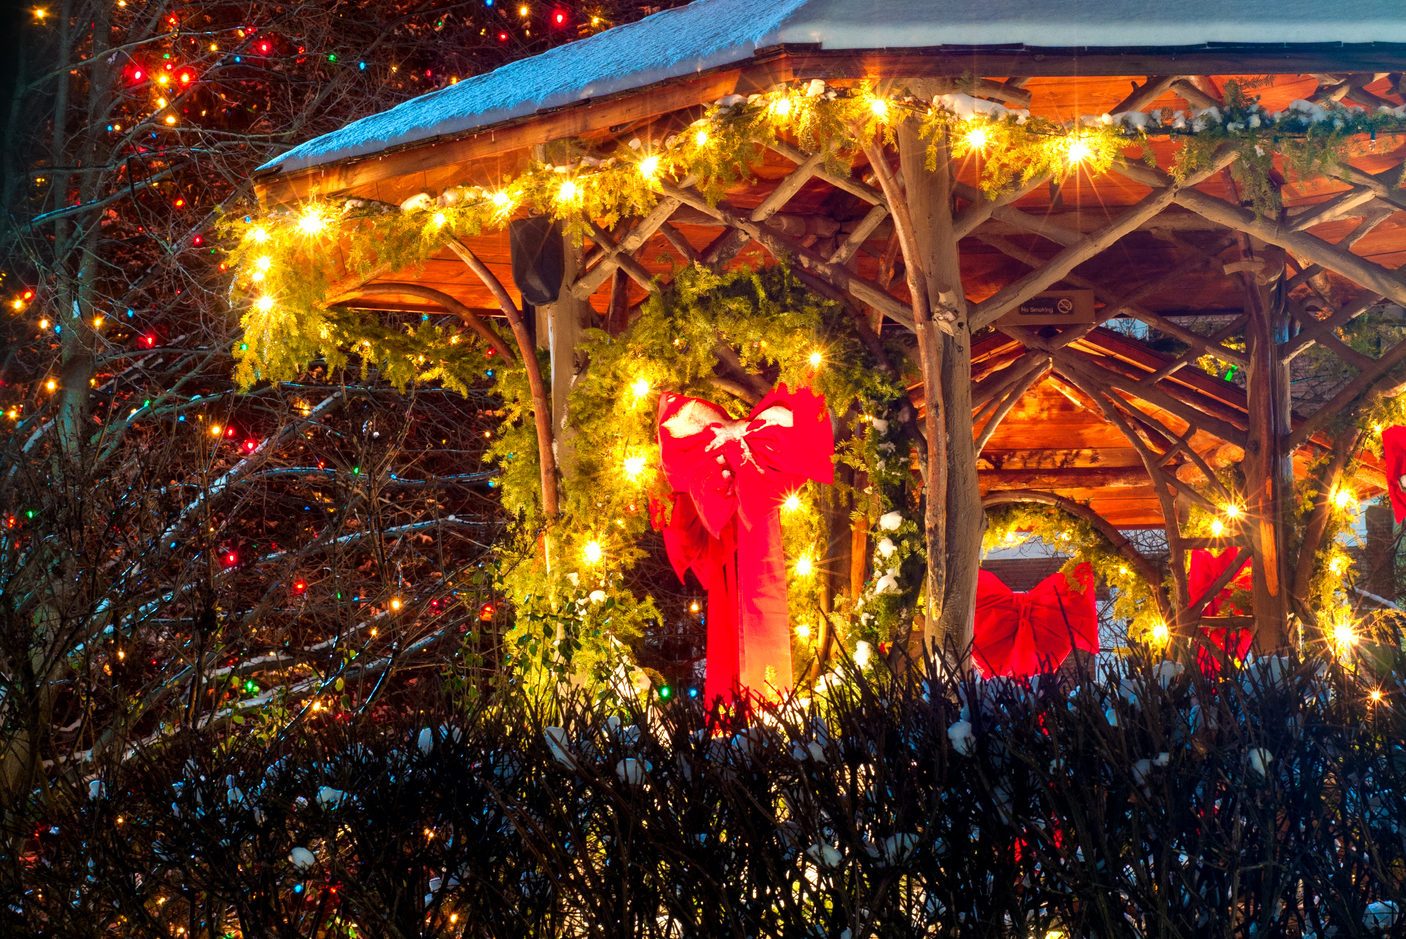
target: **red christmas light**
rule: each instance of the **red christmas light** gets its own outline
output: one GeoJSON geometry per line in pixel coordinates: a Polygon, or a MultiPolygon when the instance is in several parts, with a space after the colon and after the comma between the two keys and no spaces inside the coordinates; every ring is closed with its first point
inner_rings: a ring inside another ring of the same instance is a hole
{"type": "Polygon", "coordinates": [[[152,333],[148,333],[143,336],[141,341],[146,348],[150,349],[155,347],[158,338],[152,333]]]}
{"type": "Polygon", "coordinates": [[[481,605],[478,612],[478,617],[481,622],[488,622],[492,620],[496,614],[497,610],[496,606],[491,600],[481,605]]]}
{"type": "Polygon", "coordinates": [[[294,594],[301,595],[307,590],[307,583],[301,579],[296,579],[292,585],[292,590],[294,594]]]}
{"type": "Polygon", "coordinates": [[[562,10],[558,10],[553,13],[552,18],[555,25],[559,27],[564,25],[566,23],[567,17],[566,13],[562,10]]]}
{"type": "Polygon", "coordinates": [[[239,560],[237,552],[230,550],[223,553],[222,560],[225,567],[231,568],[237,565],[239,560]]]}
{"type": "Polygon", "coordinates": [[[188,71],[184,71],[180,73],[179,79],[182,84],[189,84],[193,79],[192,73],[188,71]]]}
{"type": "Polygon", "coordinates": [[[236,433],[235,429],[232,427],[227,427],[225,434],[227,438],[233,438],[236,433]]]}
{"type": "Polygon", "coordinates": [[[173,204],[175,208],[182,208],[186,205],[186,201],[183,197],[179,197],[174,200],[173,204]]]}
{"type": "Polygon", "coordinates": [[[509,34],[505,31],[501,31],[498,35],[498,40],[501,42],[507,42],[509,38],[509,34]]]}
{"type": "Polygon", "coordinates": [[[252,454],[258,447],[258,440],[250,438],[244,441],[242,445],[243,449],[246,453],[252,454]]]}
{"type": "Polygon", "coordinates": [[[271,50],[271,45],[267,40],[259,42],[258,47],[258,51],[262,54],[267,55],[271,50]]]}
{"type": "Polygon", "coordinates": [[[192,242],[194,246],[198,247],[203,245],[203,235],[197,234],[192,237],[192,242]]]}
{"type": "Polygon", "coordinates": [[[146,76],[143,70],[139,68],[133,68],[130,74],[131,78],[134,82],[139,82],[146,76]]]}

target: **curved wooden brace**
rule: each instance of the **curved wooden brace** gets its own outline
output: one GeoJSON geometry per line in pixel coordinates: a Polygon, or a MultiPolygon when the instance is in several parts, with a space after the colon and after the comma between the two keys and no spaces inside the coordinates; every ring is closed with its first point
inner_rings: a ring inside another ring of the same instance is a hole
{"type": "Polygon", "coordinates": [[[1117,528],[1088,506],[1063,496],[1034,490],[1010,490],[990,493],[981,499],[984,508],[1010,504],[1031,503],[1051,506],[1090,524],[1148,585],[1153,600],[1164,619],[1170,621],[1170,605],[1163,586],[1155,568],[1117,528]]]}
{"type": "MultiPolygon", "coordinates": [[[[543,510],[549,522],[555,520],[559,514],[557,467],[552,426],[552,410],[533,342],[527,331],[523,316],[503,285],[493,273],[469,247],[455,237],[447,239],[447,245],[494,295],[509,322],[524,365],[534,406],[534,422],[539,452],[539,465],[542,490],[543,510]]],[[[550,552],[546,553],[550,567],[550,552]]]]}
{"type": "Polygon", "coordinates": [[[362,295],[388,294],[392,293],[410,295],[431,301],[457,317],[499,354],[509,361],[513,361],[516,357],[510,348],[497,333],[492,330],[477,313],[454,297],[437,289],[414,283],[390,282],[380,282],[362,285],[357,292],[362,295]]]}

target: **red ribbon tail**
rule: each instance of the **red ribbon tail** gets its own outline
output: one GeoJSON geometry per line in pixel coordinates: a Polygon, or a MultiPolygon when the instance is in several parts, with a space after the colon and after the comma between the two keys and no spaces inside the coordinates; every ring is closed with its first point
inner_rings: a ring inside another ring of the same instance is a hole
{"type": "Polygon", "coordinates": [[[737,618],[737,519],[723,528],[723,536],[711,545],[714,568],[707,590],[707,674],[703,680],[703,699],[710,711],[721,701],[725,707],[733,702],[741,677],[742,637],[737,618]]]}
{"type": "Polygon", "coordinates": [[[786,575],[779,516],[773,508],[751,528],[738,530],[738,632],[741,638],[740,685],[749,693],[773,700],[785,694],[791,687],[791,652],[786,575]]]}

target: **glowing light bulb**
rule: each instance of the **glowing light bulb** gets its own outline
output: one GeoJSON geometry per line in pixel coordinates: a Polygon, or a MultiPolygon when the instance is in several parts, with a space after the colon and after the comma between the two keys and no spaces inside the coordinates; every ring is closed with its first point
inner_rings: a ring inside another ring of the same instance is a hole
{"type": "Polygon", "coordinates": [[[267,230],[262,227],[256,227],[250,231],[249,235],[252,240],[256,243],[262,244],[267,242],[270,236],[267,230]]]}
{"type": "Polygon", "coordinates": [[[701,605],[696,599],[691,601],[688,608],[690,613],[696,614],[701,611],[701,605]]]}
{"type": "Polygon", "coordinates": [[[645,456],[631,456],[624,459],[623,468],[624,472],[627,478],[631,480],[637,480],[645,470],[647,462],[645,456]]]}
{"type": "Polygon", "coordinates": [[[1332,573],[1336,575],[1341,574],[1347,569],[1348,561],[1344,555],[1340,554],[1334,554],[1329,561],[1329,568],[1332,573]]]}
{"type": "Polygon", "coordinates": [[[990,141],[990,136],[988,130],[984,127],[978,126],[970,129],[963,135],[963,142],[970,150],[984,150],[990,141]]]}
{"type": "Polygon", "coordinates": [[[651,154],[643,158],[638,165],[640,174],[646,179],[653,179],[657,176],[660,166],[660,158],[656,155],[651,154]]]}
{"type": "Polygon", "coordinates": [[[872,97],[869,101],[869,107],[874,117],[881,121],[887,120],[889,114],[889,104],[885,99],[878,97],[872,97]]]}
{"type": "Polygon", "coordinates": [[[58,383],[55,379],[51,378],[46,381],[44,386],[47,391],[52,392],[56,391],[58,387],[58,383]]]}
{"type": "Polygon", "coordinates": [[[814,572],[814,563],[809,553],[801,556],[797,561],[795,567],[795,572],[798,577],[810,577],[814,572]]]}
{"type": "Polygon", "coordinates": [[[649,394],[651,388],[650,383],[647,378],[641,377],[635,380],[631,386],[632,393],[636,399],[641,399],[645,397],[649,394]]]}
{"type": "Polygon", "coordinates": [[[442,212],[436,212],[431,221],[436,228],[445,226],[448,217],[442,212]]]}
{"type": "Polygon", "coordinates": [[[1069,141],[1067,149],[1067,157],[1069,164],[1077,166],[1092,157],[1093,150],[1089,143],[1083,137],[1076,137],[1069,141]]]}
{"type": "Polygon", "coordinates": [[[223,426],[217,423],[210,426],[209,432],[212,437],[220,437],[223,432],[223,426]]]}
{"type": "Polygon", "coordinates": [[[783,510],[787,512],[796,512],[801,508],[802,504],[798,493],[791,491],[785,498],[782,504],[783,510]]]}
{"type": "Polygon", "coordinates": [[[176,116],[172,114],[168,114],[164,119],[164,123],[170,126],[174,126],[177,122],[176,116]]]}
{"type": "Polygon", "coordinates": [[[492,194],[491,201],[495,207],[502,211],[506,211],[512,207],[512,199],[505,190],[498,190],[492,194]]]}
{"type": "Polygon", "coordinates": [[[398,597],[393,597],[389,602],[389,608],[394,612],[400,611],[403,607],[403,601],[398,597]]]}
{"type": "Polygon", "coordinates": [[[256,259],[255,264],[256,271],[265,272],[270,269],[272,262],[271,257],[265,255],[256,259]]]}
{"type": "Polygon", "coordinates": [[[1336,653],[1341,657],[1347,655],[1359,641],[1359,637],[1355,625],[1349,617],[1344,615],[1337,618],[1332,627],[1331,636],[1331,641],[1336,653]]]}
{"type": "Polygon", "coordinates": [[[824,356],[820,351],[816,350],[811,352],[808,358],[810,366],[814,369],[818,369],[822,364],[824,360],[824,356]]]}
{"type": "Polygon", "coordinates": [[[1212,520],[1210,527],[1210,530],[1213,537],[1219,538],[1225,533],[1225,526],[1221,519],[1217,518],[1212,520]]]}
{"type": "Polygon", "coordinates": [[[298,219],[298,229],[306,235],[315,235],[321,233],[325,228],[327,223],[320,209],[313,204],[305,208],[298,219]]]}
{"type": "Polygon", "coordinates": [[[699,129],[694,135],[694,142],[696,146],[701,147],[707,144],[709,137],[708,131],[705,129],[699,129]]]}
{"type": "Polygon", "coordinates": [[[262,312],[267,313],[273,309],[275,302],[272,296],[266,294],[260,296],[255,303],[256,309],[262,312]]]}
{"type": "Polygon", "coordinates": [[[1223,509],[1223,514],[1229,519],[1234,520],[1240,517],[1242,510],[1238,504],[1234,503],[1229,503],[1223,509]]]}
{"type": "Polygon", "coordinates": [[[808,640],[812,634],[812,629],[810,625],[805,623],[796,624],[795,630],[796,636],[803,640],[808,640]]]}
{"type": "Polygon", "coordinates": [[[583,558],[586,563],[590,565],[594,565],[598,564],[603,560],[604,554],[602,546],[598,541],[593,540],[586,543],[583,549],[583,558]]]}
{"type": "Polygon", "coordinates": [[[1357,499],[1354,491],[1347,487],[1339,487],[1334,494],[1334,503],[1338,509],[1346,509],[1356,504],[1357,499]]]}
{"type": "Polygon", "coordinates": [[[1151,624],[1147,634],[1149,644],[1155,647],[1161,647],[1166,645],[1170,640],[1170,629],[1165,621],[1159,619],[1151,624]]]}
{"type": "Polygon", "coordinates": [[[556,197],[559,202],[568,203],[573,202],[580,197],[580,187],[572,180],[569,179],[562,182],[557,192],[556,197]]]}
{"type": "Polygon", "coordinates": [[[793,107],[791,100],[787,97],[782,96],[771,103],[770,109],[776,116],[784,119],[791,114],[793,107]]]}
{"type": "Polygon", "coordinates": [[[1380,703],[1383,699],[1383,692],[1378,688],[1374,688],[1369,693],[1369,699],[1374,703],[1380,703]]]}

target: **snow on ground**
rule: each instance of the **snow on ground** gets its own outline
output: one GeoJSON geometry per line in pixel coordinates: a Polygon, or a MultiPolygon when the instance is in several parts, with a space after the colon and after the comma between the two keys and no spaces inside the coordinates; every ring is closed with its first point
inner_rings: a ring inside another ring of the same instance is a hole
{"type": "Polygon", "coordinates": [[[260,168],[290,171],[375,153],[384,149],[464,132],[554,108],[746,60],[754,51],[784,44],[815,44],[830,50],[978,46],[1074,47],[1091,48],[1198,46],[1210,43],[1263,44],[1406,43],[1406,4],[1398,0],[1355,0],[1338,6],[1309,0],[1188,0],[1173,4],[1141,0],[990,0],[698,0],[688,6],[620,26],[423,95],[302,144],[260,168]]]}

